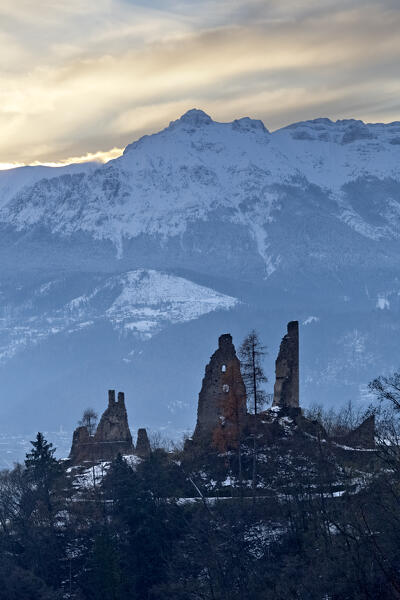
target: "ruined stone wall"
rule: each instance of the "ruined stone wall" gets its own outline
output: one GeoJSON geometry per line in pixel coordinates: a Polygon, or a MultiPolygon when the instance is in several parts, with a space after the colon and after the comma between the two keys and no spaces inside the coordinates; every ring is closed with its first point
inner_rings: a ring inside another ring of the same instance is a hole
{"type": "Polygon", "coordinates": [[[221,427],[229,428],[236,416],[241,420],[246,416],[246,392],[240,370],[240,365],[230,334],[225,334],[219,337],[218,349],[212,356],[206,368],[198,403],[197,422],[193,438],[194,443],[208,444],[212,443],[214,431],[221,427]]]}
{"type": "Polygon", "coordinates": [[[115,459],[119,452],[123,455],[134,454],[134,448],[131,433],[129,428],[124,396],[123,392],[119,392],[117,402],[115,399],[115,391],[110,389],[108,406],[101,418],[94,436],[90,436],[86,427],[78,427],[75,431],[73,437],[73,441],[70,455],[70,459],[73,464],[79,464],[86,461],[94,462],[103,460],[106,461],[115,459]]]}
{"type": "Polygon", "coordinates": [[[375,440],[376,431],[375,424],[375,417],[373,414],[368,417],[355,429],[344,436],[335,438],[336,442],[350,447],[357,448],[371,449],[376,447],[375,440]]]}
{"type": "Polygon", "coordinates": [[[149,439],[145,428],[139,428],[138,431],[135,454],[141,458],[146,458],[150,456],[151,450],[149,439]]]}
{"type": "Polygon", "coordinates": [[[73,439],[70,453],[69,457],[72,464],[77,464],[83,461],[90,460],[91,454],[92,441],[88,431],[87,427],[83,426],[78,426],[75,430],[73,434],[73,439]]]}
{"type": "Polygon", "coordinates": [[[276,379],[274,387],[274,393],[273,406],[277,406],[283,408],[299,408],[299,326],[298,321],[290,321],[287,326],[287,333],[282,339],[278,356],[275,365],[276,379]]]}

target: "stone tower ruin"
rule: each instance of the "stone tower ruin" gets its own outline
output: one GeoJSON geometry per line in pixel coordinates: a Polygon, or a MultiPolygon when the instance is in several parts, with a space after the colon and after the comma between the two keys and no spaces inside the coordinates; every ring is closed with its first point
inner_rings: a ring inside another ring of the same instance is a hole
{"type": "Polygon", "coordinates": [[[274,387],[273,407],[277,406],[283,408],[299,408],[299,326],[298,321],[290,321],[287,326],[287,333],[282,339],[278,356],[276,360],[275,367],[276,379],[274,387]]]}
{"type": "Polygon", "coordinates": [[[212,443],[214,431],[220,427],[229,428],[234,419],[244,420],[246,413],[246,392],[240,369],[240,365],[230,333],[219,336],[218,348],[211,357],[210,361],[206,367],[198,402],[197,422],[193,437],[193,444],[208,444],[212,443]]]}
{"type": "Polygon", "coordinates": [[[197,423],[192,440],[187,440],[184,450],[208,453],[212,450],[222,452],[238,448],[240,443],[251,438],[255,431],[264,444],[277,444],[279,440],[287,437],[287,423],[281,424],[281,416],[288,417],[294,431],[316,438],[328,439],[338,448],[356,448],[371,449],[375,448],[375,424],[374,415],[370,415],[355,429],[340,437],[329,437],[321,424],[304,416],[299,401],[299,321],[292,321],[287,324],[287,333],[282,339],[275,365],[276,376],[272,409],[268,408],[256,415],[246,412],[246,391],[240,370],[240,363],[236,355],[231,335],[225,334],[220,337],[218,347],[206,367],[198,402],[197,423]]]}
{"type": "Polygon", "coordinates": [[[145,428],[139,428],[138,430],[136,446],[135,454],[141,458],[146,458],[150,456],[151,452],[151,448],[149,439],[145,428]]]}
{"type": "Polygon", "coordinates": [[[70,460],[72,464],[79,464],[83,462],[109,461],[115,459],[118,454],[127,455],[134,454],[134,447],[131,434],[128,423],[124,394],[123,392],[118,392],[118,399],[115,400],[115,390],[109,390],[108,395],[108,407],[102,415],[96,431],[94,435],[90,435],[86,426],[79,426],[74,432],[72,445],[70,455],[70,460]]]}

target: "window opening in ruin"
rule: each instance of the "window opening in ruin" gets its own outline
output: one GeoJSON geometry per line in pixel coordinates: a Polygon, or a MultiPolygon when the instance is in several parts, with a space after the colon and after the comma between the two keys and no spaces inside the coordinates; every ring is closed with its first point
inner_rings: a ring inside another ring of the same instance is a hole
{"type": "Polygon", "coordinates": [[[222,373],[223,372],[226,372],[226,366],[224,363],[221,368],[222,373]]]}

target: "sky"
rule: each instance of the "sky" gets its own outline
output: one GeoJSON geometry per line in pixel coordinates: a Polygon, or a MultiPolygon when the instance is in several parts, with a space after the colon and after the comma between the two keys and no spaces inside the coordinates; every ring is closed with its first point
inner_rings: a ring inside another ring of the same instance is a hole
{"type": "Polygon", "coordinates": [[[396,0],[139,0],[0,0],[0,168],[14,165],[43,163],[58,164],[88,160],[107,160],[119,155],[125,146],[142,135],[160,130],[192,107],[202,109],[219,122],[246,116],[262,120],[268,129],[273,130],[296,121],[318,117],[357,118],[370,122],[388,122],[400,119],[400,3],[396,0]]]}

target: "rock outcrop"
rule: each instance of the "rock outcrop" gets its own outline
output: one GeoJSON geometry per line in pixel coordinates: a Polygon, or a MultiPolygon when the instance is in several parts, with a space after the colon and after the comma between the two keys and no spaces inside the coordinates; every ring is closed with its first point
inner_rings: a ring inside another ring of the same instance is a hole
{"type": "Polygon", "coordinates": [[[275,365],[276,379],[274,387],[274,391],[273,406],[283,408],[299,408],[299,326],[298,321],[290,321],[287,326],[287,333],[282,339],[278,356],[275,365]]]}
{"type": "Polygon", "coordinates": [[[117,402],[115,399],[115,390],[109,390],[108,395],[108,406],[101,418],[95,434],[91,436],[86,426],[80,426],[74,431],[70,457],[71,464],[80,464],[87,461],[91,462],[108,461],[115,459],[118,454],[127,455],[134,454],[134,448],[131,434],[128,423],[124,394],[119,391],[117,402]]]}
{"type": "Polygon", "coordinates": [[[219,336],[218,350],[211,356],[210,361],[206,367],[198,402],[197,422],[193,438],[193,444],[207,445],[212,444],[216,433],[228,432],[228,437],[232,437],[234,431],[241,427],[246,415],[246,392],[240,369],[240,365],[230,333],[219,336]]]}
{"type": "Polygon", "coordinates": [[[147,432],[145,428],[139,428],[138,431],[136,446],[135,454],[141,458],[146,458],[150,456],[151,450],[150,443],[148,437],[147,432]]]}

